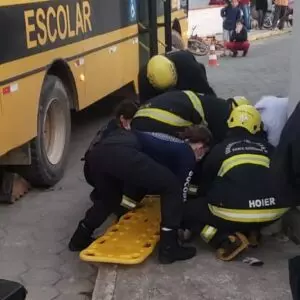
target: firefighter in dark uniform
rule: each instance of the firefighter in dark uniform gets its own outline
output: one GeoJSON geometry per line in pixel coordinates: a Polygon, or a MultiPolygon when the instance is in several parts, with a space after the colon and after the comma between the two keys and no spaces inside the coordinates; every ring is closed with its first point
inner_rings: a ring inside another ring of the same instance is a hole
{"type": "Polygon", "coordinates": [[[240,96],[231,98],[227,101],[223,99],[214,96],[197,94],[191,91],[170,91],[151,99],[141,106],[135,115],[132,123],[132,127],[141,131],[158,132],[173,135],[193,124],[199,124],[205,122],[212,133],[215,142],[219,142],[223,140],[226,135],[227,129],[227,120],[233,107],[250,102],[245,98],[240,96]]]}
{"type": "Polygon", "coordinates": [[[91,150],[85,158],[88,165],[88,177],[95,188],[93,206],[86,212],[85,216],[80,222],[69,244],[69,250],[74,251],[80,251],[87,247],[93,240],[92,235],[95,229],[102,225],[109,215],[115,211],[120,205],[125,186],[135,186],[154,191],[161,196],[161,240],[159,248],[159,259],[161,263],[171,263],[178,260],[184,260],[192,258],[197,251],[192,247],[183,247],[178,244],[177,230],[181,224],[183,203],[187,196],[186,186],[190,180],[196,161],[202,157],[207,150],[206,142],[210,137],[209,131],[204,127],[190,127],[180,134],[181,139],[165,135],[152,135],[119,127],[106,134],[91,150]]]}
{"type": "Polygon", "coordinates": [[[222,260],[229,261],[235,257],[249,245],[247,234],[268,225],[282,217],[288,210],[290,206],[285,199],[277,195],[270,180],[270,159],[273,147],[264,139],[256,135],[261,129],[261,118],[259,112],[251,105],[242,105],[233,110],[228,120],[229,131],[228,136],[225,140],[213,148],[206,158],[203,167],[204,177],[199,186],[199,192],[201,196],[197,199],[191,199],[186,202],[185,208],[184,219],[194,231],[199,232],[204,240],[217,249],[217,257],[222,260]]]}
{"type": "Polygon", "coordinates": [[[148,100],[171,89],[182,90],[189,90],[203,94],[216,95],[214,91],[210,86],[207,80],[206,70],[203,64],[199,63],[191,53],[185,50],[181,50],[168,53],[166,56],[161,55],[157,55],[151,58],[146,66],[142,67],[139,73],[138,77],[139,95],[140,103],[143,103],[148,100]]]}

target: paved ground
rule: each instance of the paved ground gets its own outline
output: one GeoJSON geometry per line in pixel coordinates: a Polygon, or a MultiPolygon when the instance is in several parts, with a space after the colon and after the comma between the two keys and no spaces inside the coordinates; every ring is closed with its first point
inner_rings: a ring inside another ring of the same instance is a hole
{"type": "MultiPolygon", "coordinates": [[[[107,113],[102,104],[77,115],[74,123],[72,147],[68,169],[65,178],[53,189],[46,191],[34,191],[12,206],[0,206],[0,277],[22,282],[29,290],[28,300],[87,300],[91,294],[96,276],[96,268],[79,261],[78,256],[67,251],[68,240],[79,220],[90,203],[87,196],[90,189],[83,180],[80,158],[94,133],[103,122],[107,113]]],[[[247,267],[241,268],[241,262],[226,264],[216,261],[210,252],[201,248],[198,258],[186,263],[179,263],[165,268],[156,264],[155,258],[150,259],[143,265],[132,268],[117,267],[119,269],[102,266],[97,287],[101,291],[99,299],[153,299],[157,300],[162,299],[271,299],[290,299],[287,278],[287,259],[300,250],[290,244],[282,244],[270,239],[259,253],[260,258],[265,258],[266,266],[260,270],[247,267]]],[[[247,58],[221,59],[219,68],[208,70],[208,76],[219,95],[226,97],[234,95],[244,95],[256,101],[263,94],[286,95],[288,90],[289,46],[290,38],[286,36],[254,44],[247,58]]]]}
{"type": "MultiPolygon", "coordinates": [[[[280,37],[273,37],[269,39],[257,41],[252,43],[247,57],[244,58],[240,57],[235,58],[229,57],[219,59],[220,67],[212,68],[207,67],[208,74],[208,78],[212,85],[220,96],[225,97],[235,95],[244,95],[255,102],[263,95],[271,94],[274,95],[287,95],[289,88],[288,81],[289,77],[290,33],[280,37]]],[[[208,64],[207,57],[200,57],[199,61],[208,64]]]]}

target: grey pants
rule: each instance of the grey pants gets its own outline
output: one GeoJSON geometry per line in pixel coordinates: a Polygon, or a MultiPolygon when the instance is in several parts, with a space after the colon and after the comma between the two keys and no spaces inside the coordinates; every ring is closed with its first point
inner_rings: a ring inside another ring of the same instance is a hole
{"type": "Polygon", "coordinates": [[[284,22],[287,11],[287,6],[276,5],[275,8],[273,23],[272,27],[273,27],[274,30],[277,26],[278,20],[280,20],[278,27],[279,29],[283,29],[284,25],[284,22]]]}

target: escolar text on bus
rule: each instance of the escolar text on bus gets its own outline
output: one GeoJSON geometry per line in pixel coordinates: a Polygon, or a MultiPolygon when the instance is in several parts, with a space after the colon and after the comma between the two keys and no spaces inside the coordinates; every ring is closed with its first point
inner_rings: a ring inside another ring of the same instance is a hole
{"type": "Polygon", "coordinates": [[[74,2],[75,10],[71,10],[69,5],[60,5],[55,8],[50,6],[45,9],[41,8],[25,10],[24,13],[24,17],[26,32],[26,40],[28,49],[46,45],[48,43],[54,43],[58,40],[64,40],[70,38],[92,31],[91,14],[91,7],[89,1],[74,2]],[[70,14],[75,13],[75,16],[70,14]],[[74,20],[72,24],[71,20],[74,20]]]}

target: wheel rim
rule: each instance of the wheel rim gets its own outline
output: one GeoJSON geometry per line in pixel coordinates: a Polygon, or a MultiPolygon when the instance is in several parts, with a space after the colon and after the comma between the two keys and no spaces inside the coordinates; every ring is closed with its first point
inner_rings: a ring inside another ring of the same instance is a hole
{"type": "Polygon", "coordinates": [[[67,126],[63,107],[58,99],[53,98],[49,103],[46,109],[45,117],[43,121],[43,139],[44,149],[47,156],[48,161],[53,165],[57,164],[61,161],[64,151],[66,139],[67,126]]]}

